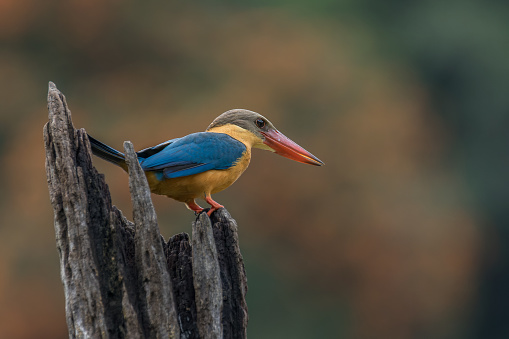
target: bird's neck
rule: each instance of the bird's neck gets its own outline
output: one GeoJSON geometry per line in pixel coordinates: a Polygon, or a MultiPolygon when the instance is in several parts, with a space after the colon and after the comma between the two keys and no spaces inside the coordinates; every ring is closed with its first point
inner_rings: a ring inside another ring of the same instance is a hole
{"type": "Polygon", "coordinates": [[[217,133],[223,133],[228,135],[241,142],[250,150],[251,148],[264,143],[261,139],[251,132],[236,125],[230,124],[220,126],[211,128],[206,132],[217,133]]]}

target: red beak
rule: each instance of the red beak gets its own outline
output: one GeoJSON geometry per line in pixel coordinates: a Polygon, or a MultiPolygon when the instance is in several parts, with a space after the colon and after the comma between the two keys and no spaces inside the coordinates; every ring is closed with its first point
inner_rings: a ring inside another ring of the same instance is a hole
{"type": "Polygon", "coordinates": [[[261,134],[265,137],[264,144],[266,145],[275,151],[275,153],[288,158],[299,162],[313,165],[320,166],[324,165],[324,163],[312,154],[288,138],[276,129],[272,129],[266,132],[262,131],[261,130],[261,134]]]}

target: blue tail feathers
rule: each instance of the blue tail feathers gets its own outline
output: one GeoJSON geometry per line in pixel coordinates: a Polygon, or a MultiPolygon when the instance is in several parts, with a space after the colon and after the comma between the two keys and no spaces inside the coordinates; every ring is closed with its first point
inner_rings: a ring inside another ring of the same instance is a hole
{"type": "Polygon", "coordinates": [[[101,142],[87,134],[91,145],[93,154],[103,159],[123,168],[123,169],[127,170],[127,167],[124,154],[101,142]]]}

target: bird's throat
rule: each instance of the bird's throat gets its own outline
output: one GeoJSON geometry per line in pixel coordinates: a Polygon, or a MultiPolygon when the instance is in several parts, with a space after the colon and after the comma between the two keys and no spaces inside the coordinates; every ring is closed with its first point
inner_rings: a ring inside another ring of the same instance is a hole
{"type": "Polygon", "coordinates": [[[259,145],[263,145],[263,140],[251,132],[247,130],[236,125],[231,124],[222,125],[217,127],[213,127],[205,132],[218,133],[224,133],[241,142],[249,149],[253,147],[257,147],[259,145]]]}

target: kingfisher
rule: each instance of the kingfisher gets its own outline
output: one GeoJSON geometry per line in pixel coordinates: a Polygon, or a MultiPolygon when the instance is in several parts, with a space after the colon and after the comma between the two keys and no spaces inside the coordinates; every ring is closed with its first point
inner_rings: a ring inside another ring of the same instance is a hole
{"type": "MultiPolygon", "coordinates": [[[[211,207],[207,213],[209,216],[218,209],[224,207],[212,199],[211,195],[225,189],[234,183],[247,168],[250,162],[252,147],[270,151],[293,160],[303,163],[318,166],[325,165],[322,161],[278,131],[270,121],[262,115],[255,112],[243,109],[233,109],[219,115],[208,127],[205,132],[194,133],[183,137],[169,140],[155,146],[136,152],[140,164],[145,173],[151,192],[156,194],[163,195],[184,203],[191,210],[198,214],[205,210],[196,203],[195,199],[203,198],[211,207]]],[[[128,170],[124,154],[105,144],[89,136],[93,154],[122,168],[127,172],[128,170]]]]}

